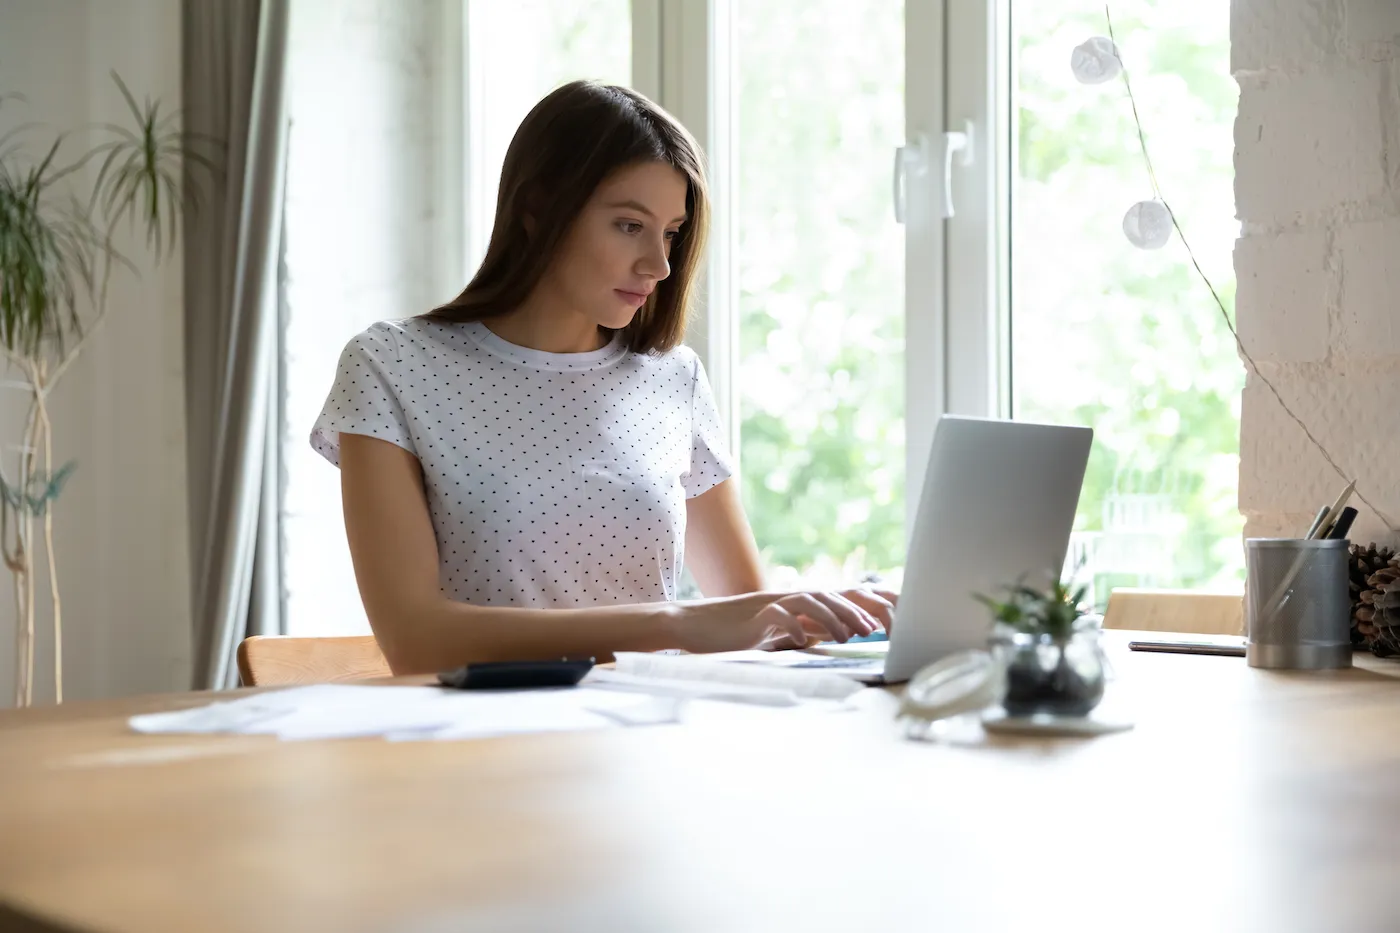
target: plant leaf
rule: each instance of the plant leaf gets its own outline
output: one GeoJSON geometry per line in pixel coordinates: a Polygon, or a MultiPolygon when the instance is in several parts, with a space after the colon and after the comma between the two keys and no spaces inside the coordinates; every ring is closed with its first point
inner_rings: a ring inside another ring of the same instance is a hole
{"type": "MultiPolygon", "coordinates": [[[[198,191],[194,185],[182,187],[181,165],[188,163],[212,174],[219,170],[215,161],[196,149],[215,151],[215,137],[181,132],[179,115],[147,97],[142,105],[115,70],[111,74],[133,119],[130,127],[107,122],[96,127],[110,135],[70,164],[59,163],[68,137],[61,133],[42,149],[37,163],[23,162],[25,136],[36,124],[22,123],[0,135],[0,342],[11,355],[37,360],[51,357],[66,361],[66,343],[84,337],[86,300],[91,300],[94,321],[104,315],[107,286],[114,269],[137,272],[135,264],[115,248],[113,234],[122,223],[142,226],[146,245],[153,247],[158,261],[177,247],[183,207],[197,209],[198,191]],[[92,187],[81,197],[59,198],[55,185],[94,161],[99,166],[92,187]]],[[[0,104],[24,99],[18,94],[0,94],[0,104]]],[[[48,500],[48,491],[31,491],[41,505],[48,500]]],[[[67,473],[55,474],[55,496],[67,473]]]]}

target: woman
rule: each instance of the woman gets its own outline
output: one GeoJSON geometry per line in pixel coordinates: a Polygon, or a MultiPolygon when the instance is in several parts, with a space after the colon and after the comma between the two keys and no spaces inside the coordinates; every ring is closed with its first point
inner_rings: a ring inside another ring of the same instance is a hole
{"type": "Polygon", "coordinates": [[[586,656],[676,648],[697,652],[794,645],[869,634],[890,624],[894,594],[870,591],[763,593],[759,558],[725,449],[708,383],[696,355],[680,343],[707,228],[709,207],[699,148],[674,118],[632,90],[576,81],[549,94],[525,117],[505,156],[493,233],[480,270],[457,299],[419,318],[376,324],[350,341],[341,358],[334,386],[312,433],[312,445],[340,469],[346,525],[359,590],[375,635],[395,674],[429,672],[478,661],[586,656]],[[683,556],[707,599],[674,602],[683,556]]]}

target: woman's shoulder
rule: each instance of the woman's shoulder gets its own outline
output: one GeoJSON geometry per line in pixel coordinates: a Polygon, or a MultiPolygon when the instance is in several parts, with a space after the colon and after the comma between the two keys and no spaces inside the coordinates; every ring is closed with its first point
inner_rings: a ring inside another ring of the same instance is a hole
{"type": "Polygon", "coordinates": [[[437,324],[425,318],[416,316],[412,317],[386,319],[374,322],[353,337],[351,341],[360,340],[371,342],[398,344],[410,343],[427,336],[437,324]]]}
{"type": "Polygon", "coordinates": [[[694,349],[684,344],[680,344],[668,350],[631,354],[644,365],[661,373],[683,375],[688,378],[693,378],[700,366],[699,356],[694,349]]]}
{"type": "Polygon", "coordinates": [[[404,329],[407,319],[394,319],[374,322],[349,338],[345,345],[346,350],[373,351],[396,348],[400,341],[399,335],[404,329]]]}
{"type": "Polygon", "coordinates": [[[346,344],[347,351],[367,352],[379,356],[389,352],[397,354],[438,346],[449,337],[450,326],[421,316],[386,319],[375,322],[351,337],[346,344]]]}
{"type": "Polygon", "coordinates": [[[391,379],[400,378],[411,372],[444,371],[458,375],[471,368],[475,360],[473,345],[452,330],[451,326],[420,317],[384,319],[373,323],[349,338],[341,352],[340,367],[341,371],[353,371],[363,368],[391,379]]]}

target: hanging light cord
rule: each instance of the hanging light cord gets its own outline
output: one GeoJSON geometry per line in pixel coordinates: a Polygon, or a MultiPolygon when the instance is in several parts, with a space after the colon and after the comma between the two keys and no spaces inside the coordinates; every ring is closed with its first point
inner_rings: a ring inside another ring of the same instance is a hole
{"type": "MultiPolygon", "coordinates": [[[[1131,86],[1128,70],[1120,54],[1107,4],[1105,14],[1114,56],[1118,59],[1123,80],[1130,103],[1142,154],[1154,195],[1166,207],[1174,228],[1181,241],[1196,272],[1206,286],[1215,302],[1224,323],[1233,338],[1239,354],[1254,374],[1270,392],[1283,410],[1298,426],[1335,472],[1346,482],[1353,481],[1301,418],[1283,398],[1276,386],[1259,368],[1252,356],[1245,347],[1216,289],[1202,268],[1191,247],[1174,211],[1163,195],[1152,164],[1145,138],[1145,134],[1131,86]]],[[[1359,500],[1373,511],[1393,534],[1400,534],[1394,522],[1364,495],[1359,484],[1355,493],[1359,500]]]]}

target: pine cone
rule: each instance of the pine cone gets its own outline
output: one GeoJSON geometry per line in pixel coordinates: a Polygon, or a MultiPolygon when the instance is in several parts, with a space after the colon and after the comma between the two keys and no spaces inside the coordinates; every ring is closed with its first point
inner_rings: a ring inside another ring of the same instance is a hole
{"type": "Polygon", "coordinates": [[[1353,645],[1366,647],[1378,656],[1388,656],[1400,654],[1400,632],[1384,641],[1378,641],[1377,636],[1379,632],[1375,617],[1375,594],[1369,580],[1379,572],[1391,566],[1397,555],[1393,550],[1372,544],[1366,547],[1351,545],[1349,557],[1349,587],[1352,604],[1351,639],[1353,645]]]}
{"type": "Polygon", "coordinates": [[[1371,651],[1381,656],[1392,656],[1400,654],[1400,558],[1390,560],[1388,566],[1378,571],[1367,579],[1368,589],[1360,595],[1366,604],[1362,606],[1371,610],[1371,625],[1375,630],[1371,651]]]}

